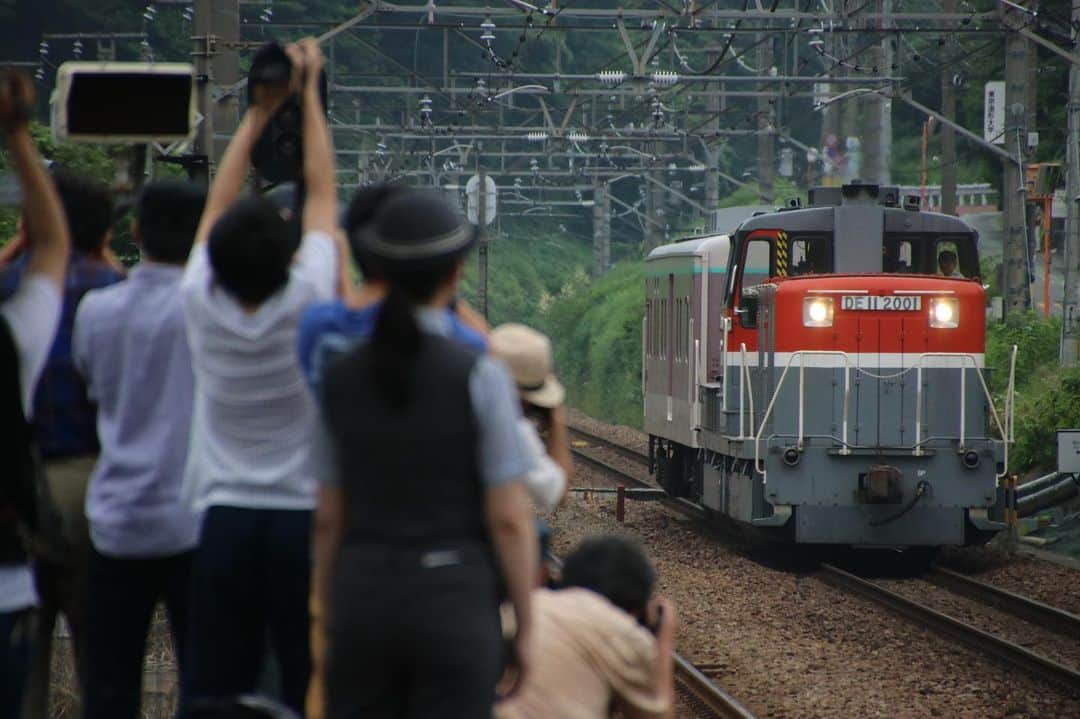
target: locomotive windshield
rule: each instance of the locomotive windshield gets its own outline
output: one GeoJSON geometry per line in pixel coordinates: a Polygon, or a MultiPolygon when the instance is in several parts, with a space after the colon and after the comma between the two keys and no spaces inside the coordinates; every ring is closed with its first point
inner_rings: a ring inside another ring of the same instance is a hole
{"type": "Polygon", "coordinates": [[[973,235],[906,233],[894,233],[885,235],[883,247],[883,271],[887,273],[937,275],[968,278],[977,277],[980,271],[976,246],[973,235]]]}

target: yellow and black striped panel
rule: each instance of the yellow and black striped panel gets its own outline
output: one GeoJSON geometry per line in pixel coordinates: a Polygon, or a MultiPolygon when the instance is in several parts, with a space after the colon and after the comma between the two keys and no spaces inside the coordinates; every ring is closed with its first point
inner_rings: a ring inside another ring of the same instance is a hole
{"type": "Polygon", "coordinates": [[[776,251],[776,274],[779,278],[788,276],[789,266],[789,244],[787,232],[782,231],[777,232],[776,251]]]}

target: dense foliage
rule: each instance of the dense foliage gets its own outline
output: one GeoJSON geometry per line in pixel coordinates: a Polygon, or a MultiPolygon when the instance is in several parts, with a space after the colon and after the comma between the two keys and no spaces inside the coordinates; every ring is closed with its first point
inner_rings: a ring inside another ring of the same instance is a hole
{"type": "Polygon", "coordinates": [[[642,397],[640,388],[643,303],[643,262],[634,262],[621,265],[595,282],[572,282],[563,288],[542,319],[542,327],[554,338],[558,368],[568,387],[570,402],[579,409],[599,418],[635,427],[641,427],[642,397]]]}

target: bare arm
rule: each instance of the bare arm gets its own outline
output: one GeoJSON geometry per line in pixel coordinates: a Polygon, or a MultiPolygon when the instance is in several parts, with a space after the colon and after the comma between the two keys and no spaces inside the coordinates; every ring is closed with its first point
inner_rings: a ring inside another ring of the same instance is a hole
{"type": "Polygon", "coordinates": [[[546,443],[547,452],[554,462],[564,471],[566,478],[566,483],[560,503],[565,500],[573,473],[574,466],[570,449],[565,406],[559,406],[551,411],[551,424],[546,443]]]}
{"type": "Polygon", "coordinates": [[[485,498],[485,515],[489,533],[515,615],[517,629],[514,645],[517,673],[515,689],[521,686],[529,665],[529,644],[531,637],[531,593],[537,572],[538,546],[531,503],[523,483],[511,482],[486,489],[485,498]]]}
{"type": "Polygon", "coordinates": [[[23,193],[26,245],[30,255],[27,271],[40,273],[48,277],[62,290],[70,249],[69,230],[58,193],[42,162],[29,130],[29,113],[33,103],[33,90],[29,80],[21,74],[7,73],[0,77],[0,127],[6,137],[11,159],[23,193]]]}
{"type": "Polygon", "coordinates": [[[319,231],[332,235],[338,226],[337,207],[337,194],[332,143],[320,95],[320,77],[324,62],[322,54],[315,40],[309,37],[298,44],[303,56],[305,77],[301,95],[303,126],[303,172],[306,194],[303,212],[303,232],[319,231]]]}
{"type": "Polygon", "coordinates": [[[312,662],[312,679],[306,703],[308,717],[322,717],[324,713],[324,693],[321,685],[325,677],[326,629],[328,623],[330,588],[336,569],[336,558],[343,534],[344,524],[344,505],[343,492],[339,486],[322,484],[318,490],[313,532],[313,561],[310,606],[310,647],[312,662]]]}
{"type": "Polygon", "coordinates": [[[325,619],[328,613],[331,580],[334,575],[337,552],[344,532],[344,499],[342,490],[338,485],[322,484],[318,488],[317,503],[314,520],[312,589],[313,601],[313,619],[325,619]]]}
{"type": "Polygon", "coordinates": [[[217,173],[211,185],[206,203],[194,241],[196,246],[206,241],[213,227],[241,193],[248,176],[251,150],[274,113],[255,104],[247,111],[221,159],[217,173]]]}
{"type": "Polygon", "coordinates": [[[463,298],[458,298],[455,306],[455,310],[458,317],[465,325],[475,330],[486,338],[489,334],[490,329],[486,319],[473,308],[463,298]]]}
{"type": "Polygon", "coordinates": [[[656,633],[657,651],[653,672],[654,688],[657,698],[667,708],[663,713],[647,712],[622,701],[617,702],[619,708],[626,719],[672,719],[674,715],[674,679],[673,656],[675,637],[678,625],[678,619],[674,604],[664,597],[657,597],[649,605],[650,622],[655,626],[658,622],[656,633]]]}

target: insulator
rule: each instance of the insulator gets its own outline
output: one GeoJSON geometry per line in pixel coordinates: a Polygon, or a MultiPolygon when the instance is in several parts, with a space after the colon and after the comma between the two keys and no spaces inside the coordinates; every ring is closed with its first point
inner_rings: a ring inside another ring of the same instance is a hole
{"type": "Polygon", "coordinates": [[[652,80],[657,86],[668,87],[675,85],[679,80],[679,74],[676,72],[667,70],[663,70],[652,73],[652,80]]]}
{"type": "Polygon", "coordinates": [[[43,68],[38,67],[34,74],[34,79],[40,82],[45,81],[45,73],[43,68]]]}
{"type": "Polygon", "coordinates": [[[599,81],[606,86],[613,87],[623,83],[626,79],[626,72],[619,70],[604,70],[597,73],[596,76],[599,81]]]}
{"type": "Polygon", "coordinates": [[[419,102],[421,116],[426,119],[431,117],[432,112],[432,100],[426,94],[419,102]]]}
{"type": "Polygon", "coordinates": [[[589,139],[587,132],[580,130],[572,130],[568,133],[567,137],[570,141],[578,143],[587,142],[589,139]]]}
{"type": "Polygon", "coordinates": [[[481,23],[480,27],[482,31],[481,40],[490,45],[495,39],[495,34],[496,26],[489,16],[481,23]]]}
{"type": "Polygon", "coordinates": [[[43,57],[48,55],[49,51],[49,42],[44,40],[39,43],[39,54],[43,57]]]}
{"type": "Polygon", "coordinates": [[[80,39],[76,39],[73,44],[73,54],[75,58],[81,58],[83,51],[83,44],[80,39]]]}
{"type": "Polygon", "coordinates": [[[157,8],[149,4],[144,8],[144,12],[142,14],[143,19],[148,22],[152,22],[155,18],[157,13],[157,8]]]}
{"type": "Polygon", "coordinates": [[[526,136],[526,140],[533,142],[542,142],[547,140],[549,136],[547,132],[541,131],[529,131],[526,136]]]}

